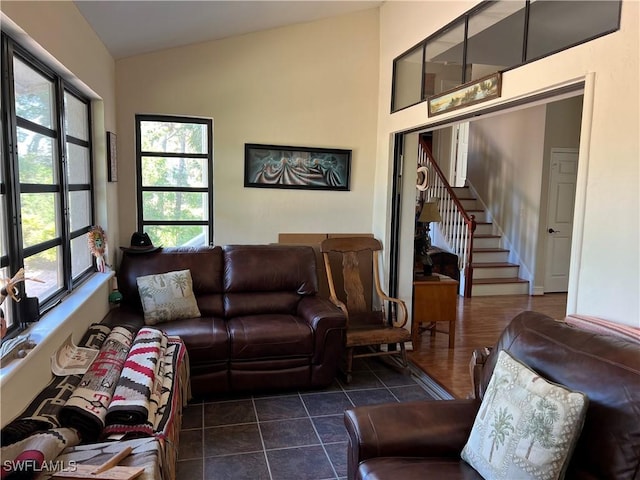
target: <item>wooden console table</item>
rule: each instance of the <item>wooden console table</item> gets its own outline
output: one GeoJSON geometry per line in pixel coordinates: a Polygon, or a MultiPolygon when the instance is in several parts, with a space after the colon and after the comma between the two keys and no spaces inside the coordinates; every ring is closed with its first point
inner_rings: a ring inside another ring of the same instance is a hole
{"type": "Polygon", "coordinates": [[[436,332],[449,334],[449,348],[454,348],[455,338],[455,326],[457,318],[458,281],[434,272],[431,279],[422,275],[415,275],[413,285],[413,317],[411,331],[413,344],[417,344],[421,334],[427,330],[431,330],[431,336],[435,336],[436,332]],[[437,322],[449,322],[449,330],[437,330],[437,322]]]}

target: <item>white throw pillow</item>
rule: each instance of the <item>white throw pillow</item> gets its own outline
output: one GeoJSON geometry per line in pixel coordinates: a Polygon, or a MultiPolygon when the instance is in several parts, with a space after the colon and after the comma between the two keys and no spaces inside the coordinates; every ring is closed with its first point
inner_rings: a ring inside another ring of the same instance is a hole
{"type": "Polygon", "coordinates": [[[469,438],[460,456],[486,479],[522,480],[535,479],[554,479],[563,478],[571,454],[582,429],[588,403],[586,395],[549,382],[541,377],[525,365],[514,359],[506,351],[500,351],[494,371],[476,418],[469,438]]]}
{"type": "Polygon", "coordinates": [[[150,325],[182,318],[192,318],[201,316],[193,290],[192,278],[189,269],[138,277],[137,281],[138,289],[143,308],[145,325],[150,325]]]}

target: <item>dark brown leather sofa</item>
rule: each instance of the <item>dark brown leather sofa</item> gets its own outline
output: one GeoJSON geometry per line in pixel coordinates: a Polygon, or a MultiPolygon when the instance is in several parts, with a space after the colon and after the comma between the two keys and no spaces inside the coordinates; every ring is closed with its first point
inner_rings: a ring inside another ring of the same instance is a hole
{"type": "Polygon", "coordinates": [[[364,406],[345,411],[345,423],[349,434],[348,457],[348,478],[365,480],[408,479],[482,479],[480,475],[459,457],[468,438],[484,392],[491,378],[498,351],[506,350],[549,380],[587,394],[589,405],[584,425],[570,462],[565,478],[587,480],[640,480],[640,343],[578,329],[535,312],[524,312],[512,320],[487,358],[479,374],[478,399],[464,399],[364,406]]]}
{"type": "Polygon", "coordinates": [[[125,324],[139,327],[143,326],[143,312],[136,281],[138,276],[189,269],[201,317],[175,320],[154,325],[170,335],[178,335],[183,339],[189,355],[192,392],[197,396],[223,392],[325,387],[332,384],[344,344],[345,316],[327,300],[318,296],[316,255],[311,247],[274,245],[231,245],[223,247],[186,247],[164,248],[152,253],[125,253],[117,274],[118,286],[123,298],[121,305],[110,312],[104,320],[108,325],[125,324]]]}

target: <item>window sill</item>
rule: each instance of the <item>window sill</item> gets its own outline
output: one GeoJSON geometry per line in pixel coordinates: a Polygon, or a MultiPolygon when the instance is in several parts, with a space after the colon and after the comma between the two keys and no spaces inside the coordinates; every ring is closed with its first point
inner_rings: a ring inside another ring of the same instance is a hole
{"type": "Polygon", "coordinates": [[[95,274],[57,306],[51,310],[38,321],[27,328],[19,336],[29,336],[35,347],[27,351],[26,356],[22,358],[15,358],[2,364],[0,369],[1,414],[0,423],[3,425],[25,408],[27,403],[49,382],[52,376],[49,366],[51,357],[68,336],[72,335],[76,344],[90,324],[100,322],[109,311],[108,296],[110,292],[110,281],[115,272],[95,274]]]}

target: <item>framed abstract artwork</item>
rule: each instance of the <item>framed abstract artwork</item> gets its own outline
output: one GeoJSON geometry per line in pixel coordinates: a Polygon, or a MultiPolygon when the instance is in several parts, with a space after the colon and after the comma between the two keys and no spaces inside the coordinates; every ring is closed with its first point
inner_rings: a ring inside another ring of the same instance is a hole
{"type": "Polygon", "coordinates": [[[244,187],[326,190],[349,190],[350,170],[352,150],[338,149],[251,144],[245,144],[245,160],[244,187]]]}

